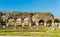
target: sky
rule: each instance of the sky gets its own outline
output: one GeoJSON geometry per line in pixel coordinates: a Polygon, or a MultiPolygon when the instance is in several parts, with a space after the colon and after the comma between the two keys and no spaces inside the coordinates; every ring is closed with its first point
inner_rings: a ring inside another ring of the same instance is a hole
{"type": "Polygon", "coordinates": [[[55,16],[60,16],[60,0],[0,0],[0,11],[5,12],[11,12],[15,11],[18,12],[50,12],[55,16]]]}

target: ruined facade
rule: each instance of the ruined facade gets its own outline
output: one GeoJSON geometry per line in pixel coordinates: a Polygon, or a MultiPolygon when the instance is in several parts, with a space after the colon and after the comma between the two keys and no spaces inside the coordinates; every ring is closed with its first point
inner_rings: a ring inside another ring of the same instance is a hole
{"type": "MultiPolygon", "coordinates": [[[[54,22],[54,18],[53,14],[52,14],[48,12],[32,12],[34,13],[30,12],[32,13],[26,12],[3,12],[5,13],[1,12],[0,12],[0,26],[2,26],[3,28],[3,25],[1,25],[3,23],[1,21],[4,20],[5,20],[6,25],[5,26],[4,24],[4,28],[8,28],[11,27],[9,24],[9,20],[10,22],[12,19],[12,24],[14,24],[11,26],[15,29],[22,28],[28,28],[41,29],[46,29],[48,27],[52,29],[56,28],[55,27],[54,22]],[[19,24],[19,26],[16,25],[19,24]]],[[[11,24],[11,23],[10,23],[10,24],[11,24]]]]}

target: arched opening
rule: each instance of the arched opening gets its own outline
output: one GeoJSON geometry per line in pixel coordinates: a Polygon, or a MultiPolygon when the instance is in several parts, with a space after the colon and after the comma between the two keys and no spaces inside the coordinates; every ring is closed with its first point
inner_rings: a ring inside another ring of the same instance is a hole
{"type": "Polygon", "coordinates": [[[14,25],[14,19],[8,19],[8,23],[9,27],[13,27],[14,25]]]}
{"type": "Polygon", "coordinates": [[[21,24],[21,19],[19,17],[16,21],[16,25],[19,27],[23,26],[21,24]]]}
{"type": "Polygon", "coordinates": [[[40,26],[43,26],[44,24],[44,20],[40,20],[39,23],[40,26]]]}
{"type": "Polygon", "coordinates": [[[6,28],[6,20],[4,19],[2,20],[1,21],[1,26],[4,28],[6,28]]]}
{"type": "Polygon", "coordinates": [[[6,26],[6,16],[3,14],[2,13],[1,20],[1,24],[3,27],[4,29],[6,26]]]}
{"type": "Polygon", "coordinates": [[[29,24],[27,23],[29,23],[28,20],[29,22],[29,18],[25,18],[24,20],[24,24],[25,26],[29,26],[29,24]]]}
{"type": "Polygon", "coordinates": [[[50,20],[49,19],[46,23],[46,27],[49,28],[51,27],[52,21],[50,20]]]}

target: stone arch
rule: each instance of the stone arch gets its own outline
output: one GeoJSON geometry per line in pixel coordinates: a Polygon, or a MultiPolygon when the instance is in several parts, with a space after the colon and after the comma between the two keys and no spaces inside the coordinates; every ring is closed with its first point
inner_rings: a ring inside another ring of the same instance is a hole
{"type": "Polygon", "coordinates": [[[14,19],[13,18],[11,19],[12,18],[8,19],[8,26],[10,27],[14,26],[14,19]]]}
{"type": "Polygon", "coordinates": [[[25,18],[24,21],[24,25],[27,26],[29,25],[29,21],[28,23],[29,19],[30,18],[25,18]]]}
{"type": "Polygon", "coordinates": [[[52,20],[47,20],[46,23],[46,27],[51,27],[52,25],[52,20]]]}
{"type": "Polygon", "coordinates": [[[40,26],[44,26],[44,20],[40,20],[39,23],[40,26]]]}
{"type": "Polygon", "coordinates": [[[6,15],[5,14],[1,14],[1,26],[4,28],[6,28],[6,15]]]}
{"type": "Polygon", "coordinates": [[[17,18],[16,23],[17,26],[19,27],[23,26],[21,24],[22,19],[21,21],[21,18],[17,18]]]}

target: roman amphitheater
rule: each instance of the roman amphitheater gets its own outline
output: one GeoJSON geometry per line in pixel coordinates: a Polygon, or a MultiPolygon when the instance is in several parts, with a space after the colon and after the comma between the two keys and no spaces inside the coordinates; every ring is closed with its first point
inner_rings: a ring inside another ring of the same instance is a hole
{"type": "MultiPolygon", "coordinates": [[[[56,24],[58,24],[56,27],[54,20],[56,18],[52,13],[48,12],[0,12],[0,29],[20,29],[18,28],[28,29],[32,28],[37,29],[49,29],[47,28],[51,29],[55,29],[58,25],[58,28],[60,26],[60,22],[56,24]]],[[[59,17],[58,21],[60,19],[59,17]]]]}

